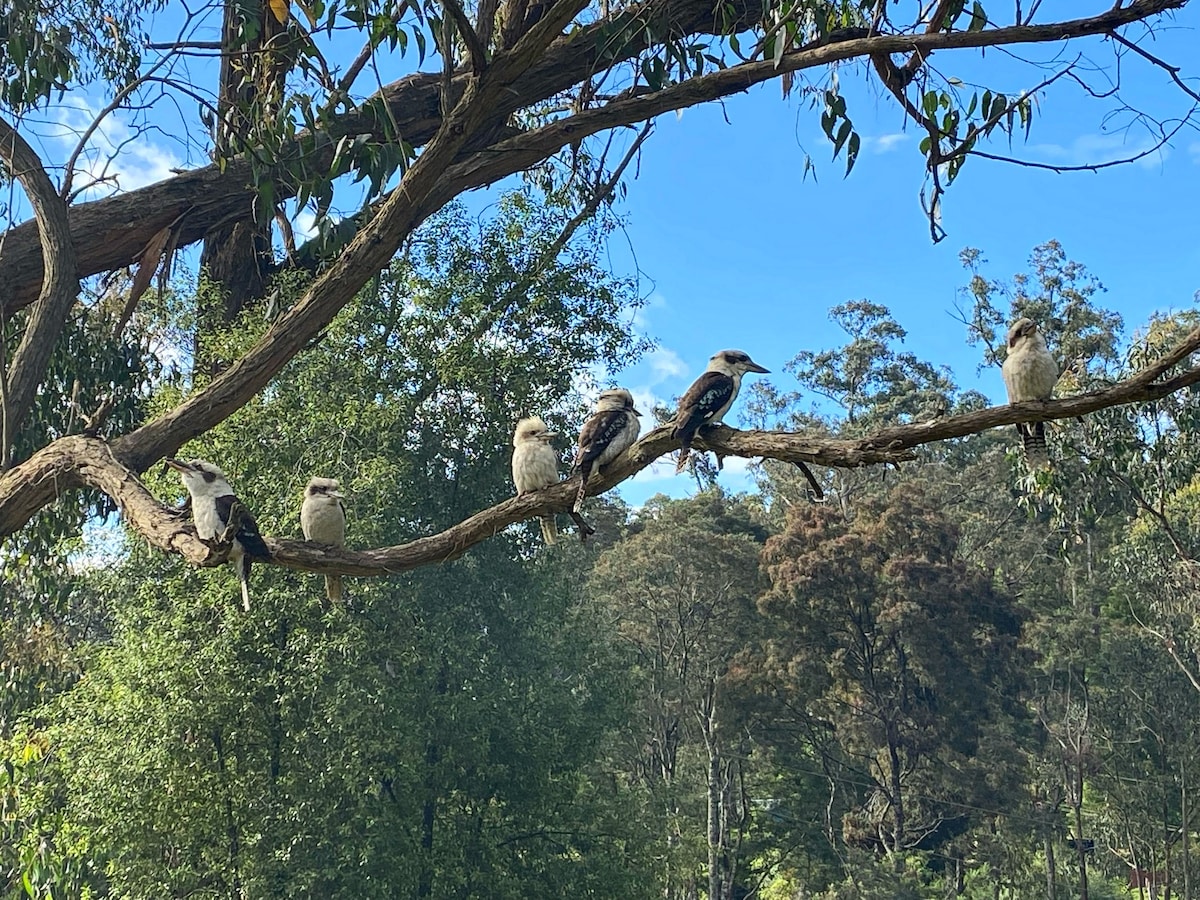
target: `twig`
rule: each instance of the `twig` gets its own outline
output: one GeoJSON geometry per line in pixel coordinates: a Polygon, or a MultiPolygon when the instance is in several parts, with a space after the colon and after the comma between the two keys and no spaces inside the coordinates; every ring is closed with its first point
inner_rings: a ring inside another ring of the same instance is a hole
{"type": "Polygon", "coordinates": [[[481,75],[487,66],[487,56],[486,51],[458,0],[441,0],[444,12],[453,22],[467,50],[472,66],[472,70],[475,75],[481,75]]]}
{"type": "Polygon", "coordinates": [[[1171,77],[1178,87],[1198,102],[1200,102],[1200,93],[1191,88],[1180,78],[1179,74],[1181,67],[1173,66],[1120,35],[1115,31],[1111,31],[1108,36],[1150,62],[1166,71],[1171,77]]]}

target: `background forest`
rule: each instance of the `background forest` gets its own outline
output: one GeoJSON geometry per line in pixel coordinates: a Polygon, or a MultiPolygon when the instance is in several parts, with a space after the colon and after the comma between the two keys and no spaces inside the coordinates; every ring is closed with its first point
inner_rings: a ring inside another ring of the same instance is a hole
{"type": "MultiPolygon", "coordinates": [[[[504,531],[458,560],[392,577],[348,580],[348,604],[328,608],[319,577],[271,566],[254,570],[254,610],[242,612],[228,567],[198,569],[122,533],[102,506],[91,509],[83,538],[54,539],[54,514],[4,561],[1,868],[7,896],[618,897],[714,898],[1106,897],[1192,891],[1200,707],[1197,680],[1197,402],[1190,389],[1153,404],[1118,407],[1052,428],[1053,471],[1028,475],[1010,428],[931,445],[903,467],[821,470],[822,502],[796,467],[771,461],[757,468],[758,491],[727,495],[709,458],[693,473],[703,489],[687,500],[655,499],[633,510],[611,496],[588,504],[597,537],[542,547],[534,520],[504,531]]],[[[581,229],[549,266],[544,262],[570,212],[516,192],[481,223],[454,206],[433,219],[395,262],[255,401],[188,448],[223,464],[267,533],[296,534],[302,486],[313,471],[339,478],[347,493],[352,546],[393,545],[444,527],[512,493],[508,470],[512,422],[538,409],[569,439],[581,418],[580,392],[644,347],[629,326],[638,295],[599,264],[606,217],[581,229]],[[516,283],[536,301],[514,305],[500,286],[516,283]]],[[[797,355],[785,375],[763,383],[743,402],[754,425],[843,436],[987,405],[942,369],[903,350],[904,330],[881,304],[862,300],[833,309],[845,346],[797,355]]],[[[985,365],[996,363],[997,336],[1019,311],[1044,321],[1070,393],[1121,378],[1195,322],[1191,313],[1143,323],[1131,333],[1101,302],[1099,281],[1052,242],[1033,251],[1030,270],[1011,281],[990,280],[966,251],[963,321],[985,365]]],[[[155,368],[95,372],[63,359],[60,378],[116,379],[132,421],[174,403],[186,383],[192,297],[181,285],[138,308],[155,368]]],[[[96,300],[74,320],[71,347],[110,340],[112,308],[96,300]]],[[[159,498],[181,499],[177,477],[157,467],[144,480],[159,498]]],[[[213,337],[221,355],[255,336],[244,322],[213,337]]]]}

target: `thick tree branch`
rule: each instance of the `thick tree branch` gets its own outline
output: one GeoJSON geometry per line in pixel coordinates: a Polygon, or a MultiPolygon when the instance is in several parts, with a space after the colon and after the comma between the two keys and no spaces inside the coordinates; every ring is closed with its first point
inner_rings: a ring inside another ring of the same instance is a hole
{"type": "MultiPolygon", "coordinates": [[[[141,189],[71,208],[71,230],[77,251],[81,278],[131,264],[153,235],[183,215],[178,246],[185,247],[202,239],[215,226],[240,217],[256,196],[249,162],[235,157],[222,168],[212,164],[141,189]]],[[[553,42],[530,69],[510,83],[495,106],[498,117],[533,106],[592,76],[594,72],[636,57],[649,47],[652,34],[650,23],[661,22],[675,34],[715,34],[725,25],[712,0],[647,0],[553,42]]],[[[305,161],[315,170],[328,169],[340,137],[372,133],[382,138],[391,133],[391,122],[409,145],[419,148],[427,143],[441,126],[439,73],[415,73],[383,87],[376,96],[387,105],[388,130],[369,113],[370,103],[337,118],[337,126],[319,133],[305,161]]],[[[28,221],[8,232],[0,255],[0,306],[9,313],[31,304],[41,284],[41,262],[36,225],[28,221]]],[[[745,0],[734,0],[729,9],[731,27],[750,28],[761,14],[761,6],[745,0]]],[[[295,180],[281,177],[274,183],[274,195],[280,202],[295,196],[295,180]]],[[[301,146],[312,137],[301,131],[280,153],[298,158],[301,146]]],[[[460,97],[473,75],[464,72],[454,78],[453,99],[460,97]]]]}
{"type": "MultiPolygon", "coordinates": [[[[230,160],[222,174],[214,164],[127,194],[71,208],[71,229],[78,251],[81,277],[129,265],[153,235],[186,212],[180,235],[180,247],[199,241],[216,224],[242,213],[253,197],[249,165],[243,160],[230,160]]],[[[495,106],[498,117],[535,105],[612,66],[636,57],[650,46],[654,22],[667,23],[673,34],[716,34],[727,28],[748,29],[761,19],[762,5],[736,1],[731,11],[708,0],[649,0],[555,40],[528,70],[515,79],[495,106]]],[[[881,35],[791,51],[777,69],[771,61],[729,68],[688,102],[683,102],[690,82],[671,88],[675,102],[642,107],[635,104],[620,107],[621,115],[608,116],[609,127],[639,122],[650,116],[741,91],[774,75],[874,53],[920,53],[923,57],[936,50],[1051,41],[1104,33],[1185,5],[1188,0],[1137,0],[1094,17],[1043,25],[1023,25],[973,32],[930,32],[913,35],[881,35]]],[[[439,128],[439,74],[418,73],[387,86],[380,94],[404,139],[413,146],[423,146],[439,128]]],[[[32,303],[41,280],[36,228],[26,222],[9,233],[0,262],[0,305],[11,311],[32,303]]],[[[345,135],[383,132],[370,116],[358,111],[339,117],[337,127],[318,135],[308,161],[314,169],[329,165],[338,139],[345,135]]],[[[282,177],[274,186],[279,201],[294,196],[295,184],[282,177]]],[[[454,78],[454,92],[462,92],[473,75],[465,72],[454,78]]],[[[286,152],[295,153],[305,135],[301,134],[286,152]]],[[[591,127],[578,136],[601,130],[591,127]]]]}
{"type": "Polygon", "coordinates": [[[499,55],[485,73],[470,84],[435,136],[363,229],[290,310],[276,320],[257,343],[203,389],[166,414],[121,438],[115,447],[137,472],[224,420],[260,391],[301,349],[325,327],[356,292],[391,260],[402,243],[429,213],[441,205],[429,203],[444,174],[465,143],[492,119],[498,100],[533,50],[525,45],[530,33],[511,52],[499,55]]]}
{"type": "Polygon", "coordinates": [[[10,371],[0,373],[6,380],[1,428],[0,469],[5,468],[10,460],[11,442],[28,415],[69,311],[78,294],[79,284],[66,204],[54,187],[38,155],[7,121],[0,119],[0,163],[23,188],[33,210],[38,230],[42,255],[47,261],[39,295],[29,314],[23,336],[13,356],[10,371]]]}
{"type": "MultiPolygon", "coordinates": [[[[913,447],[1021,422],[1069,418],[1115,406],[1158,399],[1200,381],[1200,367],[1191,368],[1166,381],[1147,380],[1147,373],[1161,373],[1168,360],[1178,361],[1200,346],[1200,332],[1197,328],[1169,356],[1135,376],[1102,390],[1059,400],[993,407],[932,422],[895,426],[857,440],[824,439],[782,431],[739,431],[723,425],[703,430],[694,443],[695,448],[724,455],[838,467],[856,467],[913,460],[913,447]]],[[[150,496],[116,446],[94,437],[71,436],[58,440],[0,477],[0,537],[10,534],[65,490],[85,484],[105,492],[117,502],[128,524],[161,550],[178,553],[197,565],[216,565],[224,558],[198,539],[188,522],[150,496]]],[[[516,522],[570,508],[577,485],[570,479],[552,487],[490,507],[440,533],[394,547],[362,551],[336,550],[293,540],[267,539],[276,564],[309,571],[365,576],[387,574],[452,559],[516,522]]],[[[680,446],[665,426],[650,432],[588,484],[588,495],[606,492],[680,446]]]]}
{"type": "Polygon", "coordinates": [[[565,145],[612,127],[642,121],[670,112],[739,93],[782,74],[852,59],[906,51],[963,48],[1055,41],[1080,35],[1104,33],[1111,29],[1110,17],[1123,17],[1151,6],[1156,8],[1175,5],[1181,0],[1140,0],[1136,3],[1095,17],[1050,25],[1014,26],[981,32],[924,33],[917,35],[861,36],[826,40],[784,54],[778,63],[768,60],[739,64],[650,93],[621,96],[602,107],[590,109],[498,143],[454,166],[443,183],[443,189],[433,195],[441,203],[465,189],[488,184],[538,163],[565,145]]]}

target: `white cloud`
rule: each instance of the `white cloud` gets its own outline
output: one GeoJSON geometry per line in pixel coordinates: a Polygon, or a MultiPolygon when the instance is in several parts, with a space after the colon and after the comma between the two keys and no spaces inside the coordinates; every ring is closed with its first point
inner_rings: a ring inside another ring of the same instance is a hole
{"type": "Polygon", "coordinates": [[[632,327],[640,333],[647,334],[650,327],[650,311],[665,309],[668,305],[666,300],[659,292],[652,292],[642,305],[634,309],[631,320],[632,327]]]}
{"type": "Polygon", "coordinates": [[[902,144],[908,141],[909,135],[902,132],[898,132],[875,136],[868,136],[864,140],[871,152],[878,155],[890,152],[896,149],[902,144]]]}
{"type": "Polygon", "coordinates": [[[1066,166],[1092,165],[1139,156],[1133,163],[1140,167],[1150,169],[1161,167],[1170,155],[1170,148],[1166,146],[1156,146],[1159,142],[1148,135],[1134,137],[1123,134],[1085,134],[1077,137],[1069,144],[1041,143],[1028,146],[1028,158],[1036,161],[1066,166]]]}
{"type": "Polygon", "coordinates": [[[689,370],[687,365],[677,352],[669,348],[659,347],[647,355],[646,361],[650,366],[653,378],[651,384],[656,385],[669,379],[682,377],[687,374],[689,370]]]}
{"type": "Polygon", "coordinates": [[[1190,143],[1187,149],[1194,163],[1200,164],[1200,141],[1190,143]]]}
{"type": "MultiPolygon", "coordinates": [[[[76,165],[75,188],[83,187],[92,182],[98,182],[84,192],[85,197],[92,198],[136,189],[171,177],[173,169],[183,167],[183,161],[168,149],[152,141],[147,133],[131,127],[117,113],[111,113],[102,120],[90,138],[76,165]]],[[[86,100],[76,104],[56,107],[56,119],[50,126],[48,137],[72,150],[102,110],[86,100]]]]}

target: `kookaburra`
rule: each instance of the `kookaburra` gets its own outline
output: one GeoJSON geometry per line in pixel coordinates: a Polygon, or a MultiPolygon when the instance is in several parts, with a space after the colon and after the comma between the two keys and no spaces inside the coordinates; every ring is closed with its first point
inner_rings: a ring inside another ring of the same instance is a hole
{"type": "Polygon", "coordinates": [[[690,453],[692,440],[701,427],[720,423],[739,393],[742,377],[747,372],[768,373],[769,370],[757,364],[744,352],[737,350],[722,350],[712,356],[705,371],[683,395],[675,418],[672,436],[681,440],[681,449],[676,472],[682,472],[690,453]]]}
{"type": "Polygon", "coordinates": [[[270,552],[263,541],[254,518],[238,499],[221,469],[212,463],[199,459],[184,460],[166,459],[166,464],[177,471],[191,498],[191,514],[199,537],[206,542],[232,540],[232,545],[227,558],[238,574],[244,608],[249,612],[250,606],[248,580],[252,558],[267,560],[271,558],[270,552]],[[228,532],[236,516],[238,522],[233,534],[228,532]]]}
{"type": "MultiPolygon", "coordinates": [[[[1044,337],[1031,319],[1024,317],[1015,322],[1008,331],[1007,340],[1008,352],[1002,366],[1002,372],[1010,403],[1050,399],[1059,374],[1057,366],[1047,347],[1044,337]]],[[[1049,459],[1045,438],[1045,424],[1041,422],[1016,424],[1023,442],[1026,459],[1031,467],[1049,467],[1049,459]]]]}
{"type": "MultiPolygon", "coordinates": [[[[336,479],[313,477],[306,487],[300,514],[301,526],[305,540],[337,547],[345,547],[346,517],[343,501],[344,496],[336,479]]],[[[341,575],[325,575],[326,597],[332,603],[341,603],[343,598],[343,584],[341,575]]]]}
{"type": "MultiPolygon", "coordinates": [[[[519,496],[559,483],[558,457],[550,442],[555,436],[539,416],[519,419],[513,436],[512,477],[519,496]]],[[[558,534],[554,514],[540,516],[541,533],[545,544],[555,544],[558,534]]]]}
{"type": "Polygon", "coordinates": [[[640,429],[639,412],[635,407],[632,395],[627,389],[611,389],[601,392],[595,410],[582,427],[572,471],[582,475],[573,509],[576,514],[580,512],[585,496],[587,482],[593,471],[610,463],[637,440],[640,429]]]}

